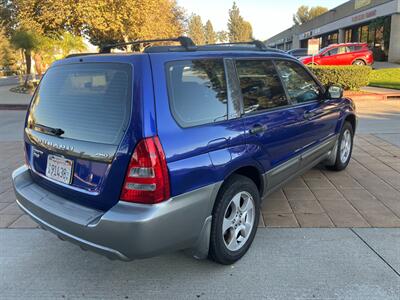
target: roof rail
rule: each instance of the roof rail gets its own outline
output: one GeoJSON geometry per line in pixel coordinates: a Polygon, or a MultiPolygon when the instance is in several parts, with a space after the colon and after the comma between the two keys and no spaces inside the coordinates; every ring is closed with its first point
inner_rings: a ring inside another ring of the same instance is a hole
{"type": "Polygon", "coordinates": [[[268,50],[268,49],[264,43],[262,41],[258,40],[251,40],[253,41],[239,42],[231,42],[225,43],[209,44],[203,45],[206,46],[228,46],[245,45],[253,45],[257,48],[262,51],[264,51],[268,50]]]}
{"type": "Polygon", "coordinates": [[[111,49],[124,46],[131,45],[137,45],[143,43],[165,42],[169,41],[178,42],[179,42],[181,46],[190,51],[190,50],[194,50],[196,46],[194,42],[193,42],[191,38],[183,36],[179,36],[181,37],[173,38],[158,39],[148,40],[140,40],[121,43],[112,44],[104,45],[100,46],[100,53],[110,53],[111,49]]]}
{"type": "Polygon", "coordinates": [[[65,57],[66,58],[76,57],[83,56],[94,55],[98,53],[72,53],[74,54],[70,54],[65,57]]]}
{"type": "MultiPolygon", "coordinates": [[[[198,45],[191,47],[190,51],[227,51],[225,50],[232,51],[266,51],[283,53],[284,51],[279,49],[267,47],[264,43],[258,40],[254,40],[252,41],[242,42],[222,43],[198,45]]],[[[177,52],[186,51],[186,49],[180,46],[152,46],[145,49],[144,52],[149,53],[172,52],[177,52]]]]}

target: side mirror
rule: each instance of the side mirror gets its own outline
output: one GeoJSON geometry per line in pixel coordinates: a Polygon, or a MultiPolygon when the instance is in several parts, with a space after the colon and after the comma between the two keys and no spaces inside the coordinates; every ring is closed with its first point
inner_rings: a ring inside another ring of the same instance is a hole
{"type": "Polygon", "coordinates": [[[328,85],[326,89],[326,97],[332,99],[339,99],[343,97],[343,88],[337,85],[328,85]]]}

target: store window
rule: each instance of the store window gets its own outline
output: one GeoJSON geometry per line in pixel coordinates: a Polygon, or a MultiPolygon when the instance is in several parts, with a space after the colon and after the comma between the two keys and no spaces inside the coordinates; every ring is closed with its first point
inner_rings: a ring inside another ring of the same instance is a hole
{"type": "Polygon", "coordinates": [[[360,27],[358,31],[359,36],[358,41],[364,43],[368,43],[369,31],[368,25],[363,25],[365,26],[360,27]]]}
{"type": "Polygon", "coordinates": [[[348,43],[352,42],[352,31],[354,31],[350,28],[351,29],[346,29],[345,32],[345,42],[348,43]]]}
{"type": "Polygon", "coordinates": [[[326,34],[322,36],[322,39],[321,48],[328,46],[328,45],[338,43],[338,32],[334,32],[332,33],[326,34]]]}

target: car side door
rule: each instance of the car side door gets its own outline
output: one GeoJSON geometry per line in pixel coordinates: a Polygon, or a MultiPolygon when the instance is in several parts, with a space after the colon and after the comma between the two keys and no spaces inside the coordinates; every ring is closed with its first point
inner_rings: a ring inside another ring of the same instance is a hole
{"type": "Polygon", "coordinates": [[[336,57],[336,65],[350,65],[352,61],[352,56],[348,47],[344,46],[340,46],[339,48],[338,46],[338,51],[336,57]]]}
{"type": "Polygon", "coordinates": [[[311,155],[302,160],[304,164],[312,161],[316,157],[325,150],[323,145],[334,142],[336,126],[340,115],[340,101],[329,99],[325,99],[324,89],[307,69],[297,62],[292,60],[279,59],[281,60],[275,60],[276,67],[281,77],[290,100],[292,104],[292,112],[299,118],[296,123],[297,129],[300,133],[297,137],[296,146],[300,153],[308,152],[311,155]]]}
{"type": "Polygon", "coordinates": [[[337,63],[336,58],[336,56],[338,52],[338,48],[336,47],[337,48],[332,48],[329,50],[323,53],[320,60],[320,64],[323,65],[334,65],[337,63]]]}
{"type": "Polygon", "coordinates": [[[271,59],[264,59],[256,58],[254,59],[239,59],[235,60],[238,80],[240,86],[242,107],[242,118],[244,122],[246,145],[247,143],[247,150],[263,167],[267,174],[267,189],[271,189],[275,186],[289,177],[299,169],[299,162],[295,157],[301,147],[296,142],[302,134],[298,127],[299,118],[296,112],[290,109],[290,103],[284,89],[280,78],[271,59]]]}

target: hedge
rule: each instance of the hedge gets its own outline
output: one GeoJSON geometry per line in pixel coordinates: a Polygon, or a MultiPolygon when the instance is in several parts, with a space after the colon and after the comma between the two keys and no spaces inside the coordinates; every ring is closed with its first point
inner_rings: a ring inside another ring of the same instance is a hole
{"type": "Polygon", "coordinates": [[[346,90],[359,90],[360,88],[369,84],[369,77],[372,69],[368,66],[309,66],[309,68],[324,85],[329,84],[337,84],[341,86],[346,90]]]}

